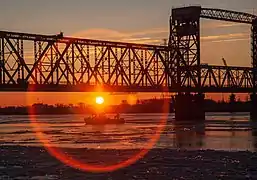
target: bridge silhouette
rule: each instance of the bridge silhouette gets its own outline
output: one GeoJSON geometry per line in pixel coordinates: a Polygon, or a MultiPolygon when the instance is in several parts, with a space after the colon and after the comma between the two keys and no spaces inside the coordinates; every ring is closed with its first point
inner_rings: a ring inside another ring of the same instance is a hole
{"type": "MultiPolygon", "coordinates": [[[[251,14],[220,9],[204,8],[200,6],[191,6],[187,7],[172,9],[172,13],[170,17],[170,32],[168,46],[116,42],[68,37],[64,37],[62,33],[58,35],[43,35],[14,32],[0,31],[0,91],[40,91],[51,92],[55,91],[62,92],[90,92],[100,90],[110,92],[176,92],[179,94],[176,98],[179,103],[192,105],[193,101],[199,108],[204,97],[204,93],[213,92],[233,92],[252,93],[252,100],[257,106],[256,93],[257,75],[256,71],[257,65],[257,16],[251,14]],[[205,65],[201,64],[200,55],[200,19],[203,18],[249,24],[252,32],[252,67],[218,66],[205,65]],[[198,96],[195,100],[190,100],[192,92],[198,96]]],[[[177,110],[177,114],[185,114],[177,110]]],[[[199,109],[193,112],[201,112],[199,109]]]]}

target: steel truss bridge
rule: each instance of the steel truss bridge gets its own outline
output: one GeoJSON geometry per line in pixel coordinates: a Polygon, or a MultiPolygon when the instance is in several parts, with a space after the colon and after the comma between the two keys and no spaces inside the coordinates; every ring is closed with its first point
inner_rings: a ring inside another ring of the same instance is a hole
{"type": "Polygon", "coordinates": [[[197,6],[189,6],[191,7],[177,8],[172,10],[172,14],[170,18],[170,29],[169,42],[167,46],[139,44],[105,41],[67,37],[63,37],[62,33],[58,35],[43,35],[13,32],[0,31],[0,91],[52,91],[67,92],[94,91],[98,90],[112,92],[228,92],[252,92],[256,90],[257,80],[256,72],[257,64],[257,16],[246,13],[218,9],[204,8],[197,6]],[[251,25],[252,35],[252,67],[211,66],[207,65],[201,65],[200,58],[200,18],[204,18],[241,23],[245,23],[251,25]]]}

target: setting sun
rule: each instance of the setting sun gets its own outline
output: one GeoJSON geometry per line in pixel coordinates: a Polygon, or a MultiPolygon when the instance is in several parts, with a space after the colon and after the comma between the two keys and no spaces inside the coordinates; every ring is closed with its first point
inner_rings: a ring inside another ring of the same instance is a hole
{"type": "Polygon", "coordinates": [[[96,103],[99,104],[103,104],[104,102],[104,98],[100,96],[96,97],[96,103]]]}

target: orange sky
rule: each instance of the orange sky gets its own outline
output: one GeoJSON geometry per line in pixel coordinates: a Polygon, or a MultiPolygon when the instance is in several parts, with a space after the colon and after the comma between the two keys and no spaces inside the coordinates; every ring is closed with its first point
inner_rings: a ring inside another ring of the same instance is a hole
{"type": "MultiPolygon", "coordinates": [[[[250,66],[250,43],[249,26],[246,26],[238,24],[216,21],[203,21],[201,31],[201,62],[216,65],[222,65],[221,57],[224,57],[229,65],[250,66]]],[[[13,105],[28,105],[41,102],[51,104],[61,103],[66,104],[72,103],[75,104],[80,102],[89,103],[94,103],[94,97],[100,94],[88,93],[0,93],[1,102],[0,106],[13,105]]],[[[72,36],[97,39],[121,41],[126,42],[146,43],[151,44],[162,44],[162,39],[168,36],[168,28],[160,28],[155,28],[138,31],[123,32],[116,30],[98,28],[82,31],[72,34],[72,36]]],[[[124,99],[128,100],[132,96],[123,95],[115,96],[111,96],[107,94],[103,94],[107,104],[118,104],[124,99]]],[[[157,97],[161,97],[161,94],[135,94],[133,99],[141,99],[157,97]]],[[[222,94],[209,94],[205,97],[220,101],[222,99],[222,94]]],[[[245,101],[245,95],[241,95],[240,98],[245,101]]],[[[227,95],[223,95],[225,99],[229,96],[227,95]]]]}
{"type": "MultiPolygon", "coordinates": [[[[161,94],[150,94],[152,93],[144,94],[138,94],[116,95],[111,95],[107,93],[18,93],[14,92],[16,93],[0,93],[1,105],[1,106],[24,105],[32,105],[33,103],[37,103],[58,104],[56,103],[65,104],[70,104],[68,103],[76,104],[81,103],[90,104],[94,104],[95,102],[95,98],[98,96],[103,96],[105,100],[105,104],[107,105],[111,104],[119,104],[122,100],[126,100],[131,104],[135,103],[137,99],[142,99],[155,98],[153,97],[160,98],[164,96],[161,94]]],[[[226,101],[228,98],[229,94],[206,94],[206,98],[216,100],[222,100],[222,96],[226,101]]],[[[237,98],[239,97],[243,102],[246,98],[247,94],[239,94],[238,93],[237,98]]]]}
{"type": "MultiPolygon", "coordinates": [[[[0,24],[4,25],[1,30],[26,32],[44,34],[55,34],[62,30],[65,36],[73,36],[77,37],[140,43],[155,44],[163,44],[163,39],[167,39],[169,35],[169,23],[170,9],[173,7],[178,7],[190,4],[200,4],[204,7],[222,8],[252,13],[254,7],[257,7],[257,1],[249,0],[234,0],[232,4],[230,0],[217,1],[209,0],[158,0],[138,1],[134,0],[126,1],[110,0],[106,1],[94,0],[79,0],[74,3],[72,1],[64,0],[61,3],[56,1],[44,1],[24,0],[22,1],[4,1],[0,7],[0,24]]],[[[251,61],[250,32],[250,26],[241,24],[207,20],[201,20],[201,62],[216,65],[222,65],[222,56],[226,59],[228,65],[246,66],[250,66],[251,61]]],[[[0,105],[24,105],[38,102],[42,102],[50,104],[61,103],[74,103],[83,102],[88,103],[93,102],[96,94],[78,93],[0,93],[1,100],[0,105]]],[[[106,103],[115,104],[119,103],[123,99],[127,99],[131,96],[110,96],[106,95],[106,103]]],[[[160,97],[160,94],[153,95],[137,94],[135,98],[143,98],[160,97]]],[[[211,98],[218,100],[222,98],[221,94],[207,95],[207,98],[211,98]]],[[[25,54],[25,56],[33,58],[33,54],[25,54]]],[[[240,98],[245,100],[245,94],[240,98]]],[[[30,62],[29,58],[25,61],[30,62]]]]}

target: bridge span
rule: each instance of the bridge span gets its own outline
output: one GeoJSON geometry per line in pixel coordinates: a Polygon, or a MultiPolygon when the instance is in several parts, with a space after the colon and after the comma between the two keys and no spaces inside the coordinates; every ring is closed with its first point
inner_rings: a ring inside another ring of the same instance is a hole
{"type": "MultiPolygon", "coordinates": [[[[44,35],[16,32],[0,31],[0,91],[11,91],[80,92],[99,91],[97,90],[112,92],[174,92],[178,93],[177,100],[178,104],[188,104],[190,109],[194,102],[200,108],[192,110],[195,112],[201,112],[196,118],[202,118],[201,106],[202,98],[204,98],[204,93],[221,92],[248,93],[252,94],[253,107],[257,105],[256,87],[257,83],[257,16],[251,14],[220,9],[204,8],[197,6],[191,6],[189,7],[177,8],[173,9],[170,18],[170,27],[169,42],[167,46],[140,44],[106,41],[68,37],[64,37],[62,33],[58,35],[44,35]],[[247,67],[213,66],[209,65],[202,65],[200,58],[200,19],[203,18],[249,24],[251,27],[252,67],[247,67]],[[196,93],[199,100],[192,100],[190,93],[196,93]]],[[[186,113],[179,113],[178,107],[176,113],[182,115],[186,113]]],[[[257,112],[253,116],[257,117],[257,112]]]]}

